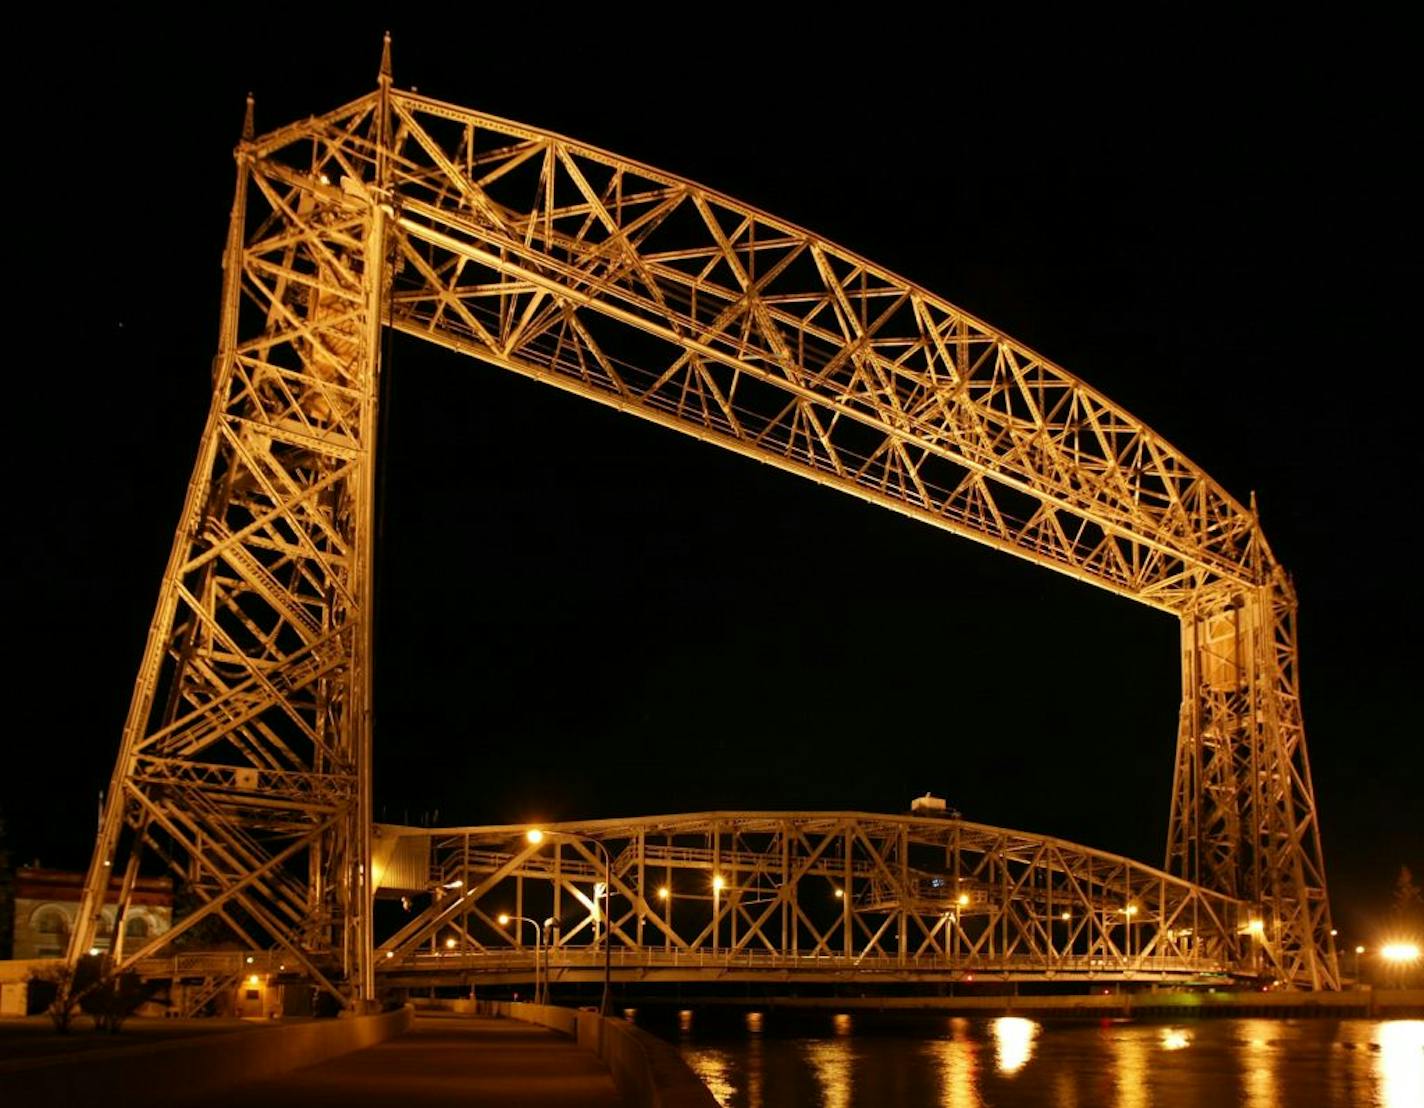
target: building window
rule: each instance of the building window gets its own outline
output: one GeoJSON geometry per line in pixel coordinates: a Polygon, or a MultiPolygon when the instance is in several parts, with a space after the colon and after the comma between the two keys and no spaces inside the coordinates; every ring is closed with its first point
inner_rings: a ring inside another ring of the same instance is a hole
{"type": "Polygon", "coordinates": [[[67,915],[59,908],[51,906],[40,908],[32,919],[32,925],[35,932],[41,935],[67,938],[69,930],[69,923],[67,915]]]}
{"type": "Polygon", "coordinates": [[[34,957],[53,957],[61,955],[67,946],[70,928],[68,915],[60,908],[53,905],[39,907],[31,917],[31,927],[35,936],[34,957]]]}
{"type": "Polygon", "coordinates": [[[150,931],[148,921],[142,917],[132,917],[125,921],[124,938],[135,939],[144,939],[149,937],[150,931]]]}

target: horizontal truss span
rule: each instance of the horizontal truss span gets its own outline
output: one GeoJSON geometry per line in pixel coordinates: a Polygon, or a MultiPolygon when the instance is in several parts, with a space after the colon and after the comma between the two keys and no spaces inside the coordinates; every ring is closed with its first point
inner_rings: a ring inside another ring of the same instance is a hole
{"type": "MultiPolygon", "coordinates": [[[[393,90],[396,155],[392,162],[395,223],[402,240],[390,319],[397,328],[717,443],[1171,611],[1188,607],[1195,590],[1209,583],[1260,584],[1263,541],[1253,515],[1161,436],[1074,376],[971,314],[832,242],[697,183],[536,128],[393,90]]],[[[257,150],[274,156],[292,140],[281,131],[257,150]]],[[[359,142],[346,141],[350,160],[366,155],[359,142]]],[[[327,128],[333,141],[344,124],[334,119],[327,128]]]]}
{"type": "Polygon", "coordinates": [[[532,980],[537,946],[528,927],[498,923],[501,915],[548,922],[544,965],[552,982],[589,980],[601,975],[606,941],[614,978],[639,981],[776,980],[943,981],[985,974],[1019,979],[1144,980],[1223,975],[1269,976],[1265,933],[1247,903],[1197,887],[1164,871],[1065,841],[960,820],[847,812],[718,812],[549,825],[536,845],[521,826],[423,829],[378,825],[374,860],[378,895],[402,899],[412,913],[402,928],[377,946],[377,968],[390,982],[478,977],[491,983],[532,980]],[[603,903],[604,849],[610,861],[611,901],[603,903]]]}

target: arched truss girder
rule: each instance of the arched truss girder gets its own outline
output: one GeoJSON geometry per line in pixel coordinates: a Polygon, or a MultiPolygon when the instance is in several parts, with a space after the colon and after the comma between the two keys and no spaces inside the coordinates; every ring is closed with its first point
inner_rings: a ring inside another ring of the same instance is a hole
{"type": "Polygon", "coordinates": [[[530,845],[521,826],[427,829],[383,826],[377,829],[376,872],[382,896],[401,896],[413,912],[402,928],[377,943],[377,968],[396,977],[490,975],[511,979],[532,974],[536,944],[527,926],[499,923],[500,915],[559,921],[550,931],[549,966],[556,976],[587,976],[601,966],[603,938],[612,930],[612,962],[623,976],[670,981],[757,975],[829,977],[855,972],[895,979],[955,978],[964,974],[1097,978],[1274,974],[1276,962],[1263,923],[1253,928],[1253,907],[1126,858],[1064,841],[965,821],[849,812],[717,812],[558,824],[546,827],[542,843],[530,845]],[[602,924],[603,855],[595,841],[611,856],[610,929],[602,924]]]}
{"type": "MultiPolygon", "coordinates": [[[[373,95],[239,145],[213,401],[137,680],[70,950],[77,959],[98,925],[111,873],[119,877],[121,916],[146,851],[183,880],[201,906],[186,926],[217,916],[250,948],[275,947],[331,991],[371,998],[371,625],[375,444],[382,327],[388,326],[591,398],[1175,613],[1182,619],[1183,696],[1166,867],[1192,883],[1253,904],[1279,939],[1277,974],[1294,985],[1338,985],[1314,799],[1299,710],[1294,594],[1249,512],[1157,434],[1074,377],[963,311],[832,243],[699,185],[552,134],[394,89],[387,70],[373,95]]],[[[120,966],[156,953],[156,941],[112,953],[120,966]]]]}
{"type": "MultiPolygon", "coordinates": [[[[390,320],[400,329],[686,432],[693,430],[723,445],[1170,611],[1190,607],[1200,587],[1220,581],[1240,588],[1265,583],[1273,562],[1253,514],[1159,434],[1080,380],[976,317],[842,247],[702,185],[542,130],[392,89],[391,212],[398,235],[390,320]]],[[[258,142],[252,152],[273,161],[297,152],[296,171],[325,170],[334,194],[339,174],[373,174],[376,153],[360,129],[380,104],[376,95],[258,142]]]]}

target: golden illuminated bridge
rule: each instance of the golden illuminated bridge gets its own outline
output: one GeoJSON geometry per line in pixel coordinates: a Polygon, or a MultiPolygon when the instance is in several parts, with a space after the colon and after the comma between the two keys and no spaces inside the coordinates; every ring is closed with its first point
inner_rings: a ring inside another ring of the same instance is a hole
{"type": "Polygon", "coordinates": [[[1339,987],[1316,810],[1301,718],[1293,588],[1247,508],[1162,437],[1078,378],[934,294],[812,233],[694,183],[561,136],[394,88],[387,45],[377,90],[337,109],[258,137],[249,114],[238,149],[212,404],[143,654],[70,954],[90,948],[111,874],[123,882],[110,962],[117,969],[167,956],[166,943],[202,921],[221,926],[258,962],[302,974],[357,1007],[373,1000],[382,977],[450,971],[528,978],[530,938],[497,915],[554,916],[552,973],[592,973],[606,937],[617,976],[878,973],[923,980],[972,973],[1099,976],[1236,972],[1310,988],[1339,987]],[[375,453],[383,329],[392,328],[742,454],[1163,610],[1181,621],[1182,698],[1164,870],[1052,839],[952,820],[843,813],[714,813],[561,825],[536,845],[518,827],[420,830],[372,825],[371,722],[375,453]],[[200,906],[161,939],[124,941],[123,911],[139,870],[160,867],[183,880],[200,906]],[[404,896],[410,922],[393,937],[374,933],[373,899],[404,896]],[[596,886],[606,848],[611,888],[606,925],[596,886]]]}

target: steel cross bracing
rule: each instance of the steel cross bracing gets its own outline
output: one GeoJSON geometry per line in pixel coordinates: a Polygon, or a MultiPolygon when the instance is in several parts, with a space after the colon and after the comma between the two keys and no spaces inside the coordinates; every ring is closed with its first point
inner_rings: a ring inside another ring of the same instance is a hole
{"type": "MultiPolygon", "coordinates": [[[[1338,986],[1316,812],[1299,706],[1294,594],[1255,517],[1159,435],[1073,376],[944,300],[811,233],[685,180],[564,138],[393,88],[386,54],[377,91],[340,109],[240,143],[212,406],[137,682],[70,956],[88,949],[109,872],[119,862],[126,894],[148,849],[191,883],[207,914],[219,914],[250,944],[287,947],[330,987],[369,999],[369,740],[371,529],[380,328],[383,324],[681,431],[1176,614],[1183,624],[1183,697],[1166,868],[1208,889],[1251,902],[1271,927],[1276,973],[1298,986],[1338,986]]],[[[120,965],[153,953],[116,946],[120,965]]]]}
{"type": "Polygon", "coordinates": [[[1185,979],[1202,975],[1274,977],[1269,947],[1277,941],[1249,905],[1124,858],[1055,839],[955,820],[845,812],[717,812],[555,825],[531,845],[523,827],[428,829],[378,826],[375,873],[380,893],[404,898],[412,913],[403,928],[378,944],[377,970],[393,982],[533,979],[535,948],[499,915],[550,919],[547,965],[553,981],[592,980],[601,973],[603,936],[612,935],[614,969],[620,978],[648,981],[778,979],[954,980],[977,974],[1034,979],[1185,979]],[[610,908],[603,924],[601,856],[589,841],[600,841],[612,855],[610,908]]]}

